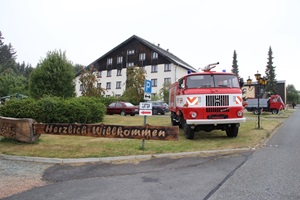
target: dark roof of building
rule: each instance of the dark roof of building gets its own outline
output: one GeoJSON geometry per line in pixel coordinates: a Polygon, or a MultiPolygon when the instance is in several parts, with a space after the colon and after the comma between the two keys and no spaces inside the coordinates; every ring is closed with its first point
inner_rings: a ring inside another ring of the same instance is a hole
{"type": "MultiPolygon", "coordinates": [[[[105,57],[109,54],[117,49],[122,46],[134,39],[138,40],[139,41],[150,48],[154,51],[163,56],[167,59],[171,61],[170,62],[175,64],[192,71],[192,72],[196,72],[197,70],[190,65],[185,62],[173,54],[168,50],[165,50],[158,46],[142,38],[135,35],[132,36],[117,46],[112,49],[102,56],[87,66],[86,68],[99,60],[100,60],[105,57]]],[[[80,75],[82,70],[78,72],[77,72],[76,76],[80,75]]]]}

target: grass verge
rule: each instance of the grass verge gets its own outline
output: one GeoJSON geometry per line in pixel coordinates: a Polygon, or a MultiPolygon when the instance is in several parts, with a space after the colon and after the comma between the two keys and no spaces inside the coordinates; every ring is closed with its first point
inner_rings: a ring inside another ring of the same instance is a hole
{"type": "MultiPolygon", "coordinates": [[[[196,151],[225,149],[238,148],[251,148],[260,144],[269,137],[272,132],[278,127],[295,111],[291,109],[277,115],[272,115],[264,112],[261,116],[261,129],[257,129],[257,117],[251,113],[244,113],[247,119],[246,122],[241,124],[238,137],[229,139],[224,131],[213,131],[208,133],[202,131],[195,134],[195,140],[186,140],[180,128],[179,141],[168,141],[146,140],[143,151],[141,148],[142,144],[142,140],[132,139],[115,139],[75,136],[41,135],[39,141],[33,144],[28,144],[4,138],[0,136],[0,153],[9,155],[24,156],[59,158],[78,158],[101,157],[107,157],[167,153],[190,152],[196,151]]],[[[133,125],[144,125],[144,117],[140,116],[130,116],[106,115],[104,119],[103,123],[108,124],[133,125]]],[[[170,117],[166,115],[164,116],[159,115],[157,116],[150,116],[146,118],[148,124],[153,125],[170,126],[170,117]]]]}

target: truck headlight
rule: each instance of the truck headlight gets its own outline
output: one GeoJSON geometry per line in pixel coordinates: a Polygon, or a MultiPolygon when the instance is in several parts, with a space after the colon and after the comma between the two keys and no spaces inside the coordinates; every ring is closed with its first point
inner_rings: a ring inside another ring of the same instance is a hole
{"type": "Polygon", "coordinates": [[[191,113],[190,111],[190,115],[192,118],[196,118],[197,117],[197,113],[193,111],[191,113]]]}
{"type": "Polygon", "coordinates": [[[239,110],[237,113],[237,115],[238,117],[242,117],[243,115],[243,111],[239,110]]]}

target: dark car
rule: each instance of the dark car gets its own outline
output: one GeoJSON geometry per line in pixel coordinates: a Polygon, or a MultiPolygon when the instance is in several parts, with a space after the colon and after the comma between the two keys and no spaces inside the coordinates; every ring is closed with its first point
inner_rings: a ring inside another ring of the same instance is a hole
{"type": "Polygon", "coordinates": [[[128,115],[134,116],[135,114],[139,114],[139,107],[137,106],[135,106],[129,102],[112,102],[107,108],[106,114],[119,114],[123,116],[128,115]]]}
{"type": "Polygon", "coordinates": [[[159,114],[163,115],[168,112],[169,112],[169,108],[167,103],[160,101],[150,101],[152,104],[152,113],[153,115],[157,115],[159,114]]]}

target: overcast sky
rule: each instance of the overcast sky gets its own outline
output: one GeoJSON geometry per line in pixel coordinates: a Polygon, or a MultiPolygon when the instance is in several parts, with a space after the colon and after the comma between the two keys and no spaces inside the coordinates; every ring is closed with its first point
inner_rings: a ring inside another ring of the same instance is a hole
{"type": "Polygon", "coordinates": [[[169,51],[197,69],[214,62],[221,62],[215,69],[216,71],[231,70],[234,50],[236,50],[240,76],[246,80],[250,75],[252,80],[257,70],[264,76],[267,63],[268,53],[270,45],[273,52],[273,65],[275,69],[277,80],[285,80],[287,84],[292,84],[300,91],[300,79],[298,71],[300,67],[299,57],[300,53],[300,0],[183,0],[49,0],[0,0],[0,30],[4,38],[4,44],[11,43],[17,52],[17,61],[28,63],[35,67],[38,62],[45,58],[48,51],[60,50],[65,51],[68,59],[74,64],[88,65],[133,35],[136,35],[165,49],[169,49],[169,51]]]}

